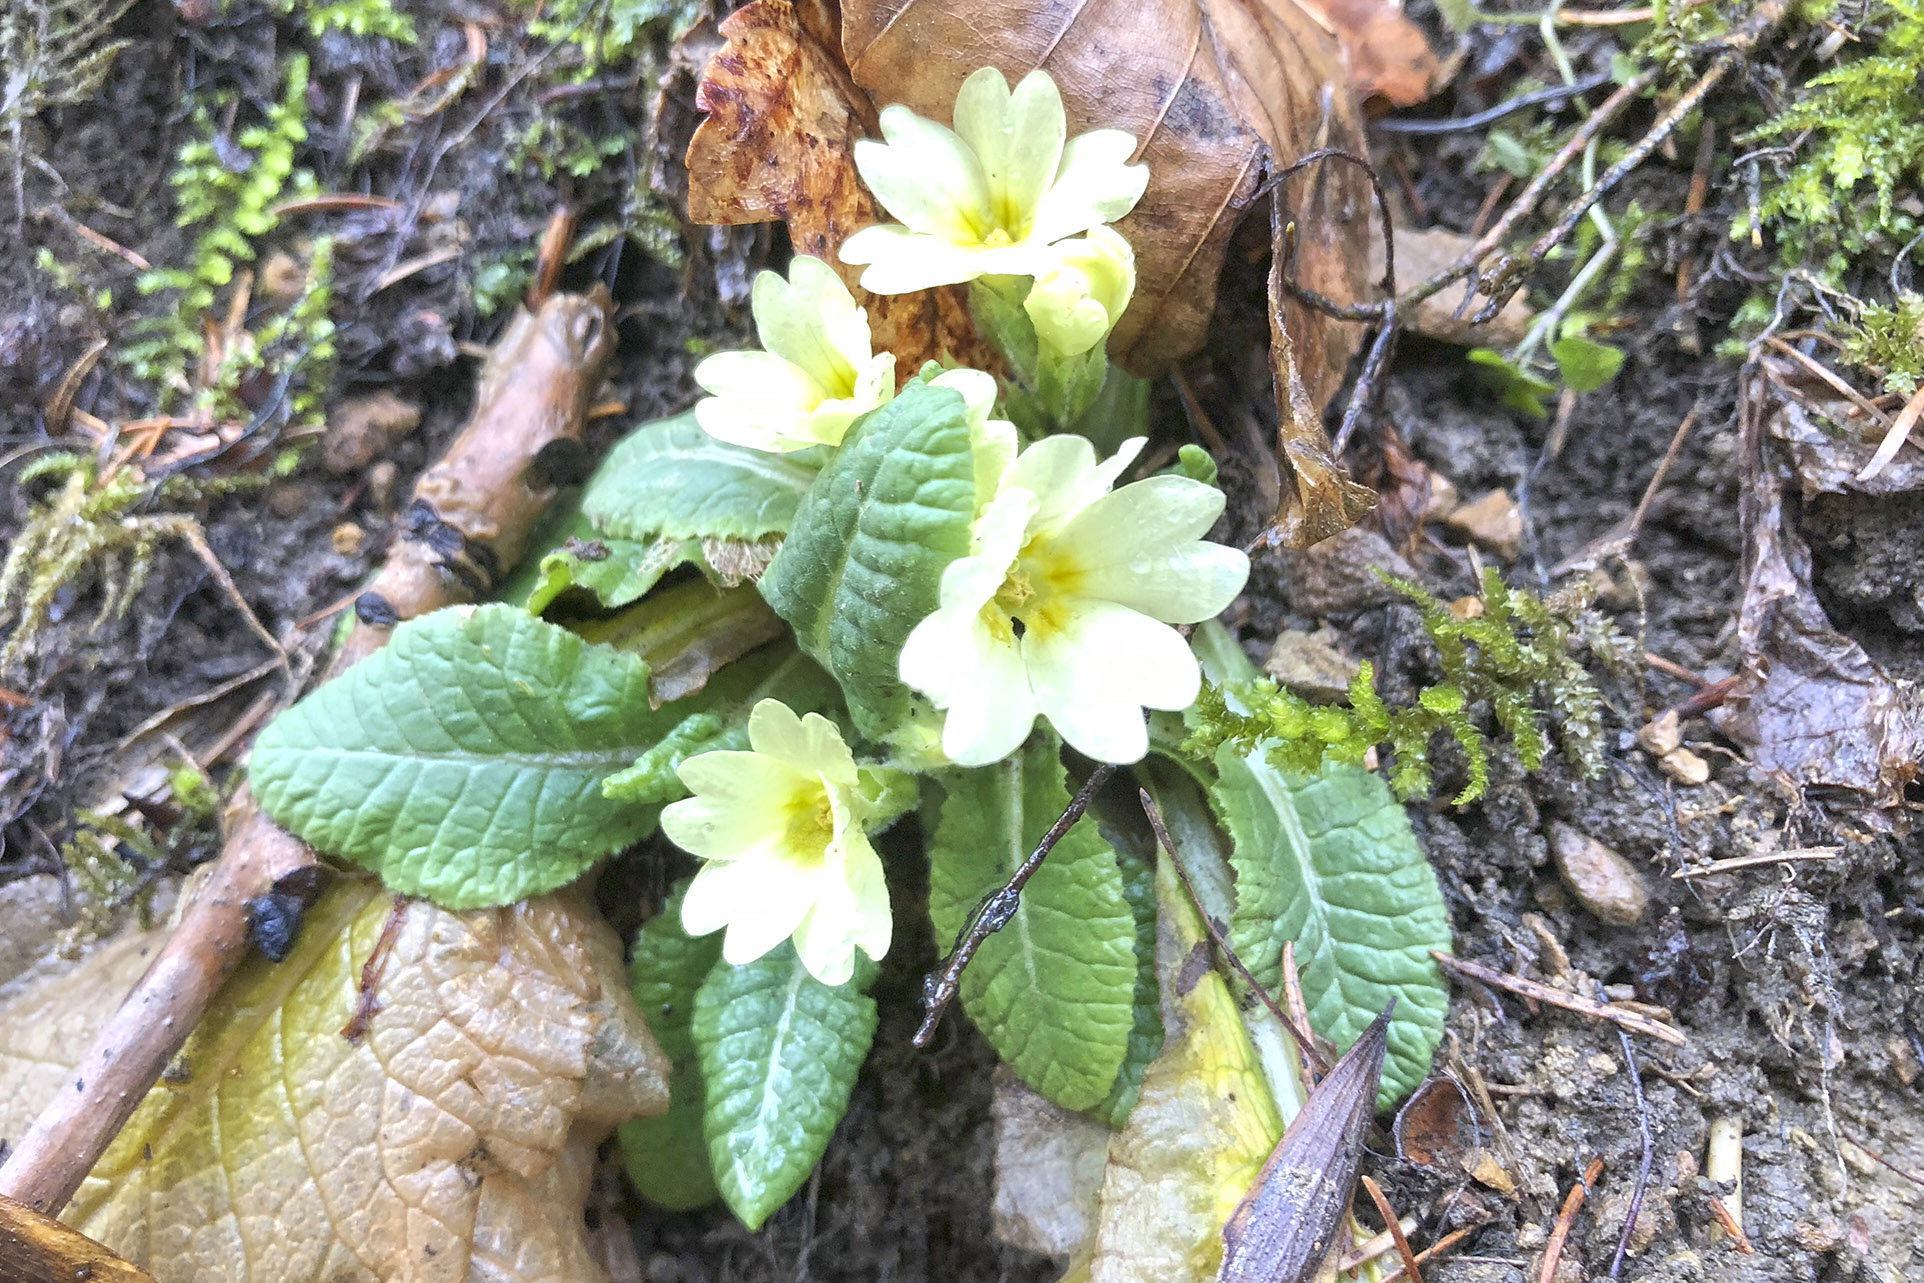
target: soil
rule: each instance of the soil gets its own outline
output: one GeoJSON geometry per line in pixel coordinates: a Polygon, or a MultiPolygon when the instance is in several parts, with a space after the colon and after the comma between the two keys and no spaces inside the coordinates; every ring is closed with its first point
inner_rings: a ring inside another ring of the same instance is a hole
{"type": "MultiPolygon", "coordinates": [[[[1642,1280],[1902,1279],[1924,1262],[1924,1154],[1924,868],[1915,838],[1895,839],[1757,779],[1703,721],[1684,728],[1714,772],[1707,787],[1681,788],[1634,744],[1633,731],[1691,688],[1657,673],[1605,676],[1609,762],[1598,779],[1580,779],[1559,759],[1529,778],[1501,755],[1490,794],[1475,806],[1417,805],[1411,813],[1443,884],[1460,955],[1538,978],[1574,972],[1674,1012],[1688,1045],[1624,1044],[1610,1026],[1459,983],[1440,1069],[1496,1094],[1481,1136],[1516,1182],[1510,1193],[1376,1152],[1368,1165],[1426,1242],[1457,1225],[1483,1225],[1425,1274],[1434,1283],[1532,1280],[1564,1194],[1594,1157],[1603,1174],[1572,1228],[1559,1280],[1608,1275],[1649,1133],[1650,1176],[1624,1278],[1642,1280]],[[1576,903],[1554,874],[1546,834],[1560,820],[1609,845],[1643,872],[1653,907],[1636,927],[1606,927],[1576,903]],[[1701,1164],[1712,1119],[1743,1120],[1743,1222],[1754,1254],[1720,1238],[1701,1164]],[[1836,847],[1834,859],[1678,879],[1674,873],[1770,848],[1836,847]]],[[[287,226],[290,247],[323,228],[337,234],[339,359],[332,400],[384,387],[424,407],[423,426],[388,452],[400,490],[463,419],[473,371],[460,346],[491,334],[471,293],[478,267],[527,251],[564,198],[593,226],[637,189],[678,195],[674,161],[694,120],[687,60],[654,59],[578,86],[531,64],[539,47],[466,0],[406,4],[425,37],[416,49],[304,32],[250,8],[192,21],[163,0],[139,0],[117,29],[129,42],[97,102],[48,114],[27,132],[69,189],[28,168],[26,237],[0,235],[0,436],[8,475],[46,449],[95,448],[69,425],[49,439],[42,406],[92,341],[121,342],[152,304],[133,290],[133,271],[34,211],[59,198],[74,217],[156,263],[180,262],[188,246],[171,219],[166,160],[190,127],[187,97],[219,86],[255,103],[273,98],[278,62],[295,43],[312,53],[311,136],[301,155],[324,190],[371,191],[403,207],[287,226]],[[370,160],[348,163],[348,104],[391,100],[467,55],[462,21],[488,18],[484,81],[442,113],[404,122],[370,160]],[[519,140],[540,112],[621,144],[599,173],[550,174],[519,140]],[[116,301],[98,313],[32,266],[41,247],[116,301]],[[453,234],[462,254],[377,290],[382,275],[453,234]]],[[[1525,585],[1627,517],[1692,404],[1701,413],[1626,565],[1606,563],[1606,604],[1646,650],[1712,678],[1731,672],[1740,577],[1734,364],[1708,355],[1749,288],[1718,254],[1732,211],[1653,220],[1649,274],[1627,308],[1629,363],[1614,385],[1579,400],[1560,454],[1545,458],[1546,426],[1498,408],[1454,349],[1406,340],[1355,457],[1366,470],[1387,427],[1467,499],[1497,488],[1524,499],[1525,550],[1508,572],[1525,585]],[[1686,252],[1710,264],[1682,307],[1669,278],[1686,252]]],[[[928,1053],[911,1049],[922,975],[936,959],[914,858],[892,857],[899,937],[877,989],[882,1027],[847,1116],[815,1181],[756,1235],[722,1212],[667,1216],[620,1195],[643,1277],[655,1283],[755,1280],[1046,1280],[1056,1267],[992,1239],[991,1050],[957,1015],[928,1053]]],[[[134,765],[121,740],[155,715],[255,669],[268,657],[191,554],[166,544],[128,618],[92,628],[99,584],[80,580],[64,595],[28,669],[4,676],[27,700],[8,711],[0,762],[0,881],[49,870],[77,811],[122,789],[134,765]]],[[[770,229],[685,229],[686,263],[674,266],[618,239],[570,266],[563,284],[607,280],[623,310],[611,394],[628,408],[596,429],[601,446],[626,424],[687,405],[694,352],[745,341],[745,282],[784,248],[770,229]]],[[[212,547],[269,629],[286,630],[343,598],[376,559],[395,514],[366,472],[333,477],[309,462],[288,478],[217,500],[201,513],[212,547]],[[369,535],[360,551],[337,551],[333,531],[350,522],[369,535]]],[[[1903,677],[1924,675],[1916,502],[1824,500],[1801,515],[1832,617],[1903,677]]],[[[1332,624],[1351,655],[1372,660],[1393,701],[1435,675],[1410,609],[1331,593],[1270,553],[1240,610],[1244,638],[1259,659],[1278,630],[1332,624]]],[[[1494,177],[1471,167],[1481,134],[1395,147],[1430,224],[1467,229],[1494,177]]],[[[1515,28],[1477,34],[1456,83],[1424,113],[1461,116],[1504,96],[1524,52],[1515,28]]],[[[1261,405],[1234,315],[1194,376],[1210,395],[1261,405]]],[[[82,385],[77,405],[108,421],[152,412],[151,395],[107,360],[82,385]]],[[[1406,553],[1433,590],[1448,598],[1474,590],[1471,556],[1427,535],[1406,553]]],[[[629,917],[662,880],[662,851],[629,856],[602,895],[629,917]]],[[[1652,162],[1629,189],[1648,209],[1681,210],[1688,157],[1652,162]]],[[[1260,467],[1224,459],[1237,542],[1261,527],[1260,467]]],[[[200,709],[198,725],[227,728],[273,688],[263,677],[200,709]]],[[[15,530],[35,496],[11,486],[0,528],[15,530]]],[[[1160,432],[1182,439],[1180,403],[1159,395],[1160,432]]],[[[1571,45],[1580,66],[1609,55],[1601,34],[1571,45]]],[[[1442,750],[1437,794],[1450,797],[1462,769],[1442,750]]],[[[317,654],[327,627],[310,621],[297,648],[317,654]]]]}

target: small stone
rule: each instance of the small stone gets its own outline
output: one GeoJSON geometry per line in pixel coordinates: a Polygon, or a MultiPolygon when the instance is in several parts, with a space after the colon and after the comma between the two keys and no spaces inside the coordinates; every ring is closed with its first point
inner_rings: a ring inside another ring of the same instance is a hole
{"type": "Polygon", "coordinates": [[[266,506],[271,515],[282,520],[288,520],[303,515],[317,500],[317,493],[313,487],[303,482],[288,482],[274,486],[267,495],[266,506]]]}
{"type": "Polygon", "coordinates": [[[1300,613],[1318,617],[1352,613],[1385,603],[1398,595],[1376,575],[1377,569],[1393,577],[1416,579],[1416,572],[1380,533],[1356,525],[1309,548],[1284,555],[1279,564],[1283,591],[1289,606],[1300,613]]]}
{"type": "Polygon", "coordinates": [[[1278,636],[1264,664],[1264,670],[1282,686],[1310,700],[1325,703],[1341,700],[1346,695],[1350,682],[1360,671],[1360,662],[1342,651],[1335,630],[1323,626],[1314,633],[1288,629],[1278,636]]]}
{"type": "Polygon", "coordinates": [[[366,545],[367,533],[363,528],[352,522],[336,525],[331,534],[332,545],[336,553],[345,557],[358,557],[366,545]]]}
{"type": "Polygon", "coordinates": [[[1661,758],[1679,749],[1682,741],[1680,717],[1673,707],[1639,729],[1636,735],[1637,741],[1644,750],[1655,757],[1661,758]]]}
{"type": "Polygon", "coordinates": [[[350,399],[340,404],[330,416],[322,450],[322,465],[328,471],[340,476],[365,467],[383,454],[397,441],[417,428],[421,419],[420,408],[387,391],[350,399]]]}
{"type": "Polygon", "coordinates": [[[1650,898],[1640,873],[1625,858],[1611,848],[1572,827],[1558,823],[1552,827],[1552,853],[1559,874],[1581,905],[1607,925],[1629,927],[1644,919],[1650,898]]]}
{"type": "Polygon", "coordinates": [[[1458,622],[1465,622],[1482,618],[1486,610],[1486,604],[1481,596],[1467,595],[1450,601],[1448,609],[1452,619],[1458,622]]]}
{"type": "Polygon", "coordinates": [[[264,261],[257,274],[257,291],[265,301],[280,303],[291,302],[302,294],[306,287],[307,273],[293,256],[283,251],[276,251],[264,261]]]}
{"type": "Polygon", "coordinates": [[[1824,1254],[1838,1250],[1844,1244],[1845,1234],[1843,1226],[1833,1218],[1815,1224],[1802,1221],[1796,1222],[1793,1227],[1793,1238],[1800,1249],[1816,1254],[1824,1254]]]}
{"type": "Polygon", "coordinates": [[[372,465],[366,472],[366,496],[371,509],[378,513],[387,513],[393,510],[396,485],[398,477],[398,468],[392,460],[381,460],[372,465]]]}
{"type": "Polygon", "coordinates": [[[1893,1072],[1904,1087],[1909,1088],[1918,1080],[1922,1068],[1915,1052],[1908,1042],[1899,1038],[1891,1038],[1885,1042],[1885,1050],[1891,1061],[1893,1072]]]}
{"type": "Polygon", "coordinates": [[[1680,783],[1693,787],[1706,783],[1710,777],[1709,762],[1688,748],[1679,747],[1663,755],[1658,763],[1666,774],[1680,783]]]}
{"type": "Polygon", "coordinates": [[[1458,508],[1461,501],[1458,490],[1448,477],[1432,471],[1430,475],[1430,489],[1421,515],[1424,521],[1439,521],[1458,508]]]}
{"type": "Polygon", "coordinates": [[[1517,1187],[1515,1179],[1487,1149],[1476,1149],[1467,1157],[1466,1165],[1472,1178],[1487,1187],[1505,1195],[1514,1193],[1517,1187]]]}
{"type": "Polygon", "coordinates": [[[1475,543],[1496,552],[1506,559],[1514,558],[1521,551],[1522,531],[1521,514],[1514,499],[1505,490],[1491,490],[1473,502],[1458,508],[1443,520],[1445,527],[1475,543]]]}

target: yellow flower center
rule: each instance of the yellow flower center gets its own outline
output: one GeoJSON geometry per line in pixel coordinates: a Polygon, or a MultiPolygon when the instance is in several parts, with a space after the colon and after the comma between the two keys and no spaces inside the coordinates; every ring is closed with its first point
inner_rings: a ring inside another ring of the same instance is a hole
{"type": "Polygon", "coordinates": [[[1051,557],[1038,536],[1023,549],[994,596],[982,609],[981,617],[995,639],[1007,644],[1036,630],[1052,630],[1059,627],[1068,602],[1082,576],[1059,557],[1051,557]]]}
{"type": "Polygon", "coordinates": [[[820,860],[833,839],[835,827],[833,808],[826,789],[818,782],[800,788],[790,797],[785,832],[786,843],[789,853],[820,860]]]}

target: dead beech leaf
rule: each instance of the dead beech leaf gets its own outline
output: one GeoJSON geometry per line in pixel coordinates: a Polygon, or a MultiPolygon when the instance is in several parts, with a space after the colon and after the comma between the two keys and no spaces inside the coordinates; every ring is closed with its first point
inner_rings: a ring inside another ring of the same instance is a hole
{"type": "Polygon", "coordinates": [[[1352,480],[1335,456],[1318,407],[1307,393],[1286,317],[1287,305],[1280,292],[1279,259],[1271,268],[1269,282],[1271,313],[1271,366],[1278,399],[1278,452],[1288,466],[1282,479],[1279,509],[1260,539],[1265,544],[1304,551],[1351,528],[1376,505],[1376,493],[1352,480]]]}
{"type": "MultiPolygon", "coordinates": [[[[1134,373],[1151,375],[1200,347],[1208,330],[1229,235],[1257,190],[1266,156],[1279,167],[1320,146],[1365,150],[1361,121],[1336,38],[1296,0],[1088,0],[1082,3],[1036,4],[1029,0],[845,0],[841,42],[854,80],[883,103],[899,102],[946,124],[962,80],[981,66],[995,66],[1013,80],[1039,66],[1051,74],[1062,92],[1070,135],[1098,128],[1121,128],[1138,138],[1137,160],[1150,166],[1149,186],[1136,209],[1116,226],[1136,250],[1137,294],[1109,341],[1109,355],[1134,373]]],[[[1367,180],[1352,166],[1326,165],[1290,181],[1298,233],[1295,269],[1299,283],[1339,300],[1363,298],[1371,206],[1367,180]]],[[[1357,341],[1357,326],[1334,321],[1291,302],[1289,319],[1310,396],[1319,408],[1336,392],[1357,341]]]]}
{"type": "Polygon", "coordinates": [[[1855,641],[1834,629],[1813,587],[1810,549],[1786,515],[1788,470],[1768,452],[1769,421],[1783,410],[1761,370],[1748,374],[1743,388],[1739,450],[1740,510],[1745,537],[1745,583],[1737,628],[1742,666],[1722,714],[1722,728],[1746,749],[1753,765],[1798,787],[1844,791],[1877,808],[1895,807],[1915,774],[1924,744],[1924,715],[1915,692],[1904,688],[1855,641]]]}
{"type": "Polygon", "coordinates": [[[859,269],[842,264],[837,250],[853,231],[888,219],[862,184],[853,163],[853,142],[879,133],[874,103],[850,79],[836,51],[836,18],[816,0],[804,0],[801,11],[788,0],[753,0],[719,25],[726,44],[705,69],[697,94],[697,106],[708,114],[691,139],[687,154],[689,217],[699,223],[730,225],[781,220],[787,224],[794,250],[833,265],[867,313],[875,346],[895,353],[898,376],[912,376],[926,360],[943,358],[989,371],[1000,369],[1000,358],[976,335],[961,286],[890,296],[872,295],[858,286],[859,269]]]}
{"type": "Polygon", "coordinates": [[[1247,1192],[1284,1130],[1231,992],[1211,964],[1210,944],[1166,854],[1157,866],[1158,930],[1157,955],[1165,1036],[1164,1048],[1146,1070],[1138,1103],[1122,1132],[1111,1141],[1101,1191],[1092,1255],[1067,1275],[1094,1283],[1214,1283],[1222,1258],[1221,1228],[1247,1192]]]}
{"type": "MultiPolygon", "coordinates": [[[[277,966],[254,960],[234,980],[68,1207],[62,1219],[171,1283],[492,1281],[569,1283],[607,1278],[591,1254],[582,1216],[596,1145],[620,1120],[666,1107],[665,1064],[625,988],[617,941],[592,911],[570,896],[548,896],[506,909],[457,914],[414,901],[396,929],[365,1036],[352,1043],[341,1034],[357,1007],[363,966],[388,921],[393,901],[367,882],[338,885],[311,910],[294,954],[277,966]]],[[[71,975],[20,995],[0,1014],[0,1134],[17,1134],[92,1036],[136,974],[140,941],[106,948],[71,975]],[[58,1039],[35,1035],[34,1018],[62,1003],[94,1020],[73,1020],[58,1039]]]]}
{"type": "Polygon", "coordinates": [[[1411,106],[1428,99],[1441,65],[1422,30],[1404,15],[1400,0],[1302,0],[1305,6],[1338,36],[1346,53],[1352,90],[1360,102],[1378,98],[1397,108],[1411,106]]]}

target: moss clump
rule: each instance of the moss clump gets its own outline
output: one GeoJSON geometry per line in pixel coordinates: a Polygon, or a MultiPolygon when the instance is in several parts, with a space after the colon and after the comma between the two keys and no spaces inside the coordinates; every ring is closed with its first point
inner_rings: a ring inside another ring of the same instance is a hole
{"type": "Polygon", "coordinates": [[[1899,294],[1894,304],[1864,303],[1854,324],[1846,328],[1841,335],[1845,359],[1878,375],[1886,391],[1907,397],[1915,392],[1924,373],[1924,296],[1908,291],[1899,294]]]}
{"type": "Polygon", "coordinates": [[[89,102],[99,92],[115,58],[128,42],[108,39],[112,27],[131,6],[133,0],[8,0],[0,5],[0,92],[0,155],[8,160],[12,178],[15,227],[18,231],[25,217],[24,170],[30,166],[58,178],[57,173],[44,158],[29,152],[23,135],[27,120],[47,110],[89,102]]]}
{"type": "MultiPolygon", "coordinates": [[[[1917,88],[1924,75],[1924,0],[1869,0],[1855,37],[1860,55],[1809,80],[1794,100],[1767,123],[1737,140],[1743,145],[1782,140],[1798,149],[1800,156],[1781,182],[1765,186],[1759,205],[1761,215],[1777,224],[1786,262],[1818,262],[1839,278],[1866,249],[1894,250],[1915,235],[1917,220],[1900,199],[1924,178],[1924,97],[1917,88]]],[[[1732,234],[1748,235],[1747,214],[1732,234]]]]}
{"type": "Polygon", "coordinates": [[[1489,743],[1471,715],[1475,704],[1486,703],[1527,771],[1541,768],[1549,746],[1542,719],[1545,710],[1559,720],[1565,756],[1587,776],[1598,772],[1602,760],[1601,701],[1593,681],[1569,651],[1581,604],[1573,600],[1552,605],[1525,590],[1510,588],[1493,569],[1484,572],[1481,617],[1458,619],[1448,606],[1415,584],[1393,578],[1386,580],[1421,609],[1423,627],[1437,647],[1446,681],[1420,691],[1415,705],[1391,708],[1374,691],[1372,667],[1366,662],[1349,687],[1349,707],[1315,705],[1265,679],[1228,691],[1206,683],[1191,716],[1184,751],[1209,758],[1225,743],[1247,751],[1269,742],[1271,760],[1282,770],[1316,772],[1326,758],[1360,765],[1371,748],[1387,743],[1395,754],[1390,783],[1402,799],[1427,796],[1432,786],[1429,746],[1434,735],[1445,731],[1465,750],[1471,778],[1455,800],[1460,805],[1479,798],[1488,786],[1489,743]]]}

